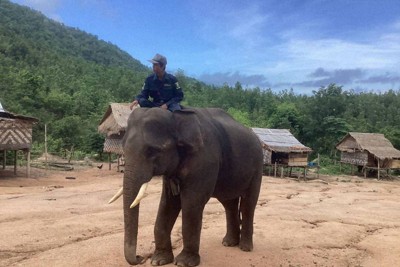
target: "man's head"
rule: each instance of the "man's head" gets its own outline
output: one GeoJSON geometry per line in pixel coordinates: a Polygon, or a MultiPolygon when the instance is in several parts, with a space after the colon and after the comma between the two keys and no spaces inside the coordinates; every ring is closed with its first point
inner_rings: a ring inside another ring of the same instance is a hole
{"type": "Polygon", "coordinates": [[[154,64],[158,64],[161,68],[165,70],[166,64],[167,64],[167,60],[165,56],[162,55],[157,53],[153,58],[154,59],[152,59],[148,61],[154,64]]]}

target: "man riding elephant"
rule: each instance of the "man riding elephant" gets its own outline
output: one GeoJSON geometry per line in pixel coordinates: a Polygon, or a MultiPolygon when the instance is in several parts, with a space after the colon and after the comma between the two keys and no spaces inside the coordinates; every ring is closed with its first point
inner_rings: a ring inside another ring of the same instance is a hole
{"type": "Polygon", "coordinates": [[[149,60],[153,65],[153,71],[154,73],[147,77],[142,88],[142,91],[136,96],[134,100],[130,105],[130,109],[132,109],[139,104],[141,108],[142,107],[157,107],[171,111],[180,110],[181,108],[180,103],[183,99],[183,92],[175,76],[166,72],[167,61],[166,57],[159,54],[156,54],[153,59],[149,60]],[[151,96],[152,101],[148,100],[151,96]]]}
{"type": "Polygon", "coordinates": [[[210,108],[187,108],[170,112],[157,108],[136,108],[130,115],[123,142],[125,161],[123,188],[109,201],[112,202],[123,194],[125,233],[124,248],[126,260],[131,264],[138,264],[143,259],[136,254],[140,200],[144,195],[149,181],[155,176],[163,175],[163,187],[156,221],[154,229],[155,249],[151,259],[151,265],[162,265],[174,262],[179,266],[197,266],[200,262],[199,250],[203,211],[206,204],[211,197],[218,199],[224,207],[226,213],[227,229],[222,241],[223,246],[239,246],[242,251],[251,251],[253,247],[253,224],[254,214],[260,190],[262,176],[263,154],[259,139],[250,129],[240,124],[222,110],[210,108]],[[174,259],[171,238],[171,232],[180,211],[182,215],[182,227],[183,249],[174,259]]]}

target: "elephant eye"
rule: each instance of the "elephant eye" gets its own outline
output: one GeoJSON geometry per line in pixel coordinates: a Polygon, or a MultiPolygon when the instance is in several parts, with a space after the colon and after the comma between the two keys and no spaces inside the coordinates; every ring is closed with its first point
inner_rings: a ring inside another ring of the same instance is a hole
{"type": "Polygon", "coordinates": [[[161,151],[161,149],[157,147],[151,146],[149,146],[145,151],[146,157],[149,158],[153,158],[157,157],[157,156],[161,151]]]}

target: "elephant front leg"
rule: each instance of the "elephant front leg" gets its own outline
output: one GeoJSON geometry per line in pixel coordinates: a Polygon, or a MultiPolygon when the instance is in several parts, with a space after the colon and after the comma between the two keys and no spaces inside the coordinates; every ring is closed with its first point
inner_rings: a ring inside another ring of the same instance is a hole
{"type": "Polygon", "coordinates": [[[150,263],[154,266],[158,266],[167,264],[173,262],[174,256],[172,251],[171,234],[172,229],[179,214],[181,207],[180,196],[174,196],[170,194],[168,187],[164,182],[163,190],[160,202],[158,213],[154,230],[155,242],[156,247],[150,263]]]}
{"type": "Polygon", "coordinates": [[[200,201],[200,204],[197,203],[193,205],[189,203],[184,204],[184,200],[182,200],[182,227],[183,245],[183,249],[179,255],[175,259],[174,263],[179,266],[196,266],[200,264],[200,257],[199,252],[200,238],[202,223],[202,217],[205,204],[208,201],[200,201]]]}

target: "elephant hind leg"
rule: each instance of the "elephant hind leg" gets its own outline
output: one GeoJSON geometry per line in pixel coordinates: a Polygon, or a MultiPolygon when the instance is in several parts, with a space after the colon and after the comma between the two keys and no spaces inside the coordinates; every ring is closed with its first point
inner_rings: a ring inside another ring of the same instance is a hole
{"type": "Polygon", "coordinates": [[[226,221],[227,231],[225,236],[222,241],[222,244],[229,247],[238,245],[240,240],[240,225],[239,202],[239,198],[234,199],[221,201],[219,202],[221,202],[225,209],[226,217],[226,221]]]}
{"type": "Polygon", "coordinates": [[[253,179],[253,181],[250,187],[245,196],[241,197],[240,202],[240,213],[242,217],[241,226],[240,237],[240,241],[239,246],[241,250],[246,251],[253,251],[253,227],[255,210],[257,203],[260,190],[261,180],[261,174],[257,179],[253,179]]]}

